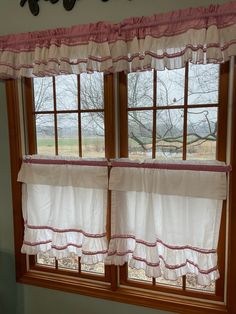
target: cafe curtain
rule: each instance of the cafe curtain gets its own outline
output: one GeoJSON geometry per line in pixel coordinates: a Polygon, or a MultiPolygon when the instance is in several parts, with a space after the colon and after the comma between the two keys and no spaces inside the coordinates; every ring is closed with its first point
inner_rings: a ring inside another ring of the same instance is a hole
{"type": "Polygon", "coordinates": [[[50,257],[54,257],[58,259],[75,255],[81,257],[81,263],[88,264],[93,264],[104,261],[107,252],[106,219],[108,176],[107,162],[96,160],[65,159],[58,157],[51,157],[47,158],[38,156],[29,156],[24,159],[18,177],[18,181],[22,182],[22,206],[25,230],[22,252],[31,255],[47,252],[50,257]]]}
{"type": "Polygon", "coordinates": [[[152,69],[162,70],[166,68],[173,69],[184,67],[187,61],[194,63],[221,63],[236,55],[236,1],[218,5],[212,5],[208,7],[192,8],[162,14],[158,14],[148,17],[140,17],[128,18],[117,24],[106,22],[100,22],[92,24],[74,26],[69,28],[61,28],[50,30],[9,35],[0,37],[0,79],[12,78],[56,75],[98,71],[107,72],[117,72],[124,71],[128,72],[152,69]]]}
{"type": "Polygon", "coordinates": [[[112,192],[111,221],[111,237],[106,264],[122,265],[128,261],[130,268],[143,269],[147,277],[157,277],[161,276],[169,280],[175,280],[179,277],[191,273],[196,275],[198,283],[202,285],[208,285],[219,277],[219,273],[217,265],[217,249],[223,200],[226,199],[226,169],[222,162],[173,162],[169,164],[151,161],[147,163],[140,163],[130,162],[120,160],[112,163],[112,168],[110,174],[109,188],[112,192]]]}

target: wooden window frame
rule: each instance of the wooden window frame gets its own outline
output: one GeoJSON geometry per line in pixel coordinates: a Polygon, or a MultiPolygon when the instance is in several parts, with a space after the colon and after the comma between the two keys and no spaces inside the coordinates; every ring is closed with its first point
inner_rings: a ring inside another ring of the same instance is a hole
{"type": "MultiPolygon", "coordinates": [[[[113,101],[114,97],[113,95],[114,87],[114,78],[112,74],[103,74],[104,96],[104,104],[103,108],[95,109],[81,109],[80,92],[81,88],[80,83],[80,75],[76,75],[77,85],[77,109],[69,110],[57,110],[56,83],[56,78],[52,76],[53,106],[52,110],[38,111],[35,110],[34,101],[34,93],[33,80],[28,78],[23,80],[25,102],[24,109],[25,107],[26,120],[27,146],[27,153],[31,155],[37,153],[36,124],[36,114],[48,114],[53,115],[54,121],[55,155],[59,155],[59,139],[57,129],[58,114],[67,114],[74,113],[78,115],[78,157],[83,157],[82,144],[82,133],[81,122],[82,120],[81,115],[84,113],[94,113],[103,112],[104,116],[104,128],[105,132],[104,136],[105,152],[106,159],[115,158],[115,142],[114,137],[115,133],[114,124],[114,105],[113,101]]],[[[59,261],[55,260],[55,266],[46,265],[37,263],[37,257],[30,255],[32,256],[28,256],[28,261],[29,269],[39,271],[43,271],[46,273],[55,273],[68,276],[94,280],[107,283],[111,282],[112,267],[104,265],[104,274],[82,271],[81,270],[80,258],[78,258],[78,269],[69,269],[57,266],[59,261]]],[[[110,209],[111,193],[109,190],[108,193],[107,222],[110,221],[110,209]]],[[[107,223],[107,235],[110,237],[110,223],[107,223]]]]}
{"type": "MultiPolygon", "coordinates": [[[[222,161],[226,162],[226,140],[227,136],[226,132],[227,118],[228,89],[227,87],[229,79],[229,63],[227,63],[220,65],[219,82],[219,100],[217,104],[202,104],[196,105],[194,104],[188,105],[188,84],[189,66],[186,62],[184,78],[184,101],[183,105],[157,106],[157,82],[158,70],[153,70],[153,105],[148,107],[128,107],[128,75],[123,72],[119,74],[121,83],[120,85],[119,96],[122,101],[120,103],[120,120],[122,123],[120,128],[121,150],[121,157],[128,158],[128,113],[133,111],[140,112],[148,111],[153,113],[152,149],[152,158],[156,158],[156,121],[157,111],[183,109],[184,113],[183,122],[183,144],[182,159],[187,160],[187,113],[188,109],[199,108],[218,108],[218,120],[216,150],[216,159],[222,161]]],[[[156,290],[164,292],[193,297],[205,298],[211,300],[220,301],[224,301],[224,281],[225,283],[224,276],[221,276],[216,282],[216,286],[215,293],[193,289],[186,289],[186,276],[181,277],[183,278],[182,289],[178,286],[164,285],[156,284],[154,278],[151,284],[147,282],[130,279],[128,277],[128,265],[126,264],[120,268],[120,283],[127,286],[138,287],[149,290],[156,290]]],[[[219,242],[218,249],[218,265],[220,273],[224,273],[225,267],[225,249],[226,241],[225,237],[226,229],[226,201],[224,201],[221,221],[219,242]]]]}
{"type": "MultiPolygon", "coordinates": [[[[17,175],[21,165],[22,157],[21,127],[20,122],[21,118],[18,91],[19,87],[17,80],[6,80],[6,88],[8,112],[9,134],[11,162],[14,227],[16,270],[16,282],[86,295],[121,302],[154,308],[162,310],[185,313],[227,313],[231,314],[236,313],[235,290],[236,292],[236,272],[235,268],[236,260],[236,219],[236,173],[234,169],[236,166],[236,122],[236,89],[234,88],[231,135],[231,163],[233,171],[229,175],[228,222],[228,245],[227,256],[228,264],[226,294],[224,301],[212,301],[174,294],[166,293],[162,291],[149,291],[140,287],[134,287],[122,284],[118,284],[118,272],[116,266],[111,266],[110,279],[110,283],[91,280],[74,276],[69,276],[63,273],[53,272],[48,272],[41,269],[31,268],[28,260],[25,255],[21,253],[24,229],[21,208],[21,184],[17,182],[17,175]]],[[[121,74],[119,87],[120,95],[120,102],[125,102],[125,91],[124,78],[121,74]]],[[[109,87],[106,91],[114,102],[114,80],[109,81],[109,87]]],[[[109,156],[115,155],[111,140],[105,139],[110,151],[109,156]]],[[[105,116],[110,120],[114,115],[114,106],[108,106],[112,108],[105,116]]],[[[127,140],[121,136],[121,157],[124,152],[122,151],[126,145],[127,140]]],[[[112,137],[115,138],[115,123],[111,123],[112,137]]],[[[227,93],[228,82],[219,93],[227,93]]],[[[124,119],[127,117],[121,109],[120,114],[120,119],[124,119]]],[[[234,86],[236,83],[236,65],[234,65],[234,86]]],[[[219,131],[223,134],[226,130],[219,130],[219,131]]],[[[110,219],[110,213],[108,213],[108,222],[110,219]]],[[[228,70],[224,74],[228,76],[228,70]]],[[[228,118],[225,116],[225,123],[228,118]]],[[[31,97],[29,92],[27,97],[31,97]]],[[[126,132],[123,128],[122,132],[126,132]]],[[[110,231],[108,227],[108,235],[110,231]]]]}

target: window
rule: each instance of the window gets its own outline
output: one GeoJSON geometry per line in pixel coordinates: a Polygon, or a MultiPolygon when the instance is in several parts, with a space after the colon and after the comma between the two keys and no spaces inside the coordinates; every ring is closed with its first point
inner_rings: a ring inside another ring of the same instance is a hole
{"type": "MultiPolygon", "coordinates": [[[[187,64],[185,68],[174,70],[140,72],[140,73],[121,74],[121,80],[123,84],[121,91],[121,137],[121,156],[133,159],[154,158],[160,160],[216,160],[226,161],[226,145],[224,135],[220,133],[225,127],[226,105],[227,99],[222,92],[223,77],[225,69],[216,64],[200,65],[187,64]]],[[[197,284],[195,276],[190,273],[175,281],[168,281],[161,277],[154,279],[145,276],[143,270],[135,270],[127,266],[121,267],[121,282],[127,285],[145,287],[149,289],[168,290],[172,287],[178,293],[191,294],[192,292],[209,293],[208,298],[223,295],[224,276],[209,286],[201,286],[197,284]]],[[[224,269],[224,236],[222,231],[219,251],[223,252],[220,257],[221,269],[224,269]]],[[[225,207],[222,222],[221,230],[225,223],[225,207]]]]}
{"type": "MultiPolygon", "coordinates": [[[[223,100],[219,98],[219,85],[220,69],[219,65],[210,64],[208,65],[194,65],[190,64],[184,68],[177,70],[154,71],[129,74],[127,78],[126,90],[127,98],[122,103],[122,111],[128,111],[128,120],[125,124],[126,128],[121,128],[127,133],[122,136],[124,139],[128,138],[128,143],[123,143],[124,150],[123,155],[133,158],[156,158],[160,160],[177,159],[198,159],[211,160],[218,159],[216,145],[218,137],[217,132],[221,117],[218,112],[219,104],[223,100]]],[[[220,145],[224,146],[221,141],[220,145]]]]}
{"type": "MultiPolygon", "coordinates": [[[[28,120],[28,138],[30,138],[29,149],[30,154],[75,156],[91,158],[112,157],[113,144],[105,147],[105,142],[115,143],[112,138],[113,126],[106,118],[112,110],[112,106],[108,106],[113,100],[107,97],[108,93],[107,89],[113,84],[112,79],[112,75],[104,75],[100,73],[90,74],[72,75],[44,78],[36,78],[32,80],[27,80],[28,90],[33,93],[27,108],[28,120]]],[[[58,260],[52,258],[47,254],[39,253],[36,258],[30,257],[32,267],[44,267],[46,271],[55,270],[62,271],[70,271],[70,275],[79,275],[80,278],[87,278],[91,277],[96,280],[109,281],[110,275],[110,268],[101,263],[93,265],[82,264],[79,257],[70,257],[58,260]]]]}
{"type": "MultiPolygon", "coordinates": [[[[226,137],[228,81],[228,65],[188,65],[184,69],[160,72],[154,71],[126,74],[120,73],[118,79],[119,101],[115,109],[114,76],[110,74],[82,74],[78,76],[63,76],[48,78],[25,79],[23,83],[24,112],[19,111],[16,82],[7,82],[7,88],[9,111],[9,121],[11,133],[11,144],[14,202],[14,211],[16,235],[17,277],[19,281],[100,297],[170,310],[182,311],[184,306],[186,311],[200,312],[207,305],[211,312],[215,310],[224,312],[225,266],[226,205],[224,205],[218,251],[219,255],[219,267],[221,276],[214,286],[203,287],[197,285],[194,276],[187,275],[174,282],[169,282],[162,278],[155,279],[146,277],[141,271],[134,270],[125,265],[121,267],[100,265],[88,268],[77,260],[67,259],[56,261],[43,254],[28,258],[20,253],[23,234],[20,200],[21,194],[20,185],[16,183],[16,176],[20,166],[22,156],[21,141],[22,127],[19,120],[26,120],[25,127],[26,146],[28,154],[68,155],[84,157],[102,157],[111,158],[118,157],[114,152],[119,151],[119,157],[137,158],[178,159],[211,159],[226,160],[226,137]],[[177,305],[178,300],[181,296],[181,304],[177,305]]],[[[107,236],[110,237],[110,208],[107,217],[107,236]]]]}

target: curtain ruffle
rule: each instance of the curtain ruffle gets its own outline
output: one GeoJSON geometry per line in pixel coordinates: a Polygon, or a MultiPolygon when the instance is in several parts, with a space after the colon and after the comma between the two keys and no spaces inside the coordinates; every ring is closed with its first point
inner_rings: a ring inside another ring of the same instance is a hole
{"type": "Polygon", "coordinates": [[[220,5],[212,5],[206,8],[188,9],[145,17],[126,19],[118,24],[103,22],[92,24],[75,26],[67,29],[62,28],[53,30],[12,35],[0,37],[0,78],[11,78],[56,75],[98,71],[107,72],[117,72],[124,71],[128,72],[152,69],[162,70],[166,68],[173,69],[183,67],[188,60],[194,63],[226,62],[232,56],[236,55],[236,1],[220,5]]]}
{"type": "Polygon", "coordinates": [[[219,278],[219,273],[217,267],[217,255],[215,250],[200,250],[196,248],[188,247],[172,247],[160,241],[160,240],[155,243],[146,243],[141,240],[136,240],[134,236],[125,236],[128,238],[119,238],[119,236],[116,236],[110,241],[108,257],[106,259],[106,264],[115,265],[122,265],[127,262],[131,268],[141,269],[145,270],[145,275],[148,277],[152,277],[156,278],[162,276],[168,280],[175,280],[189,273],[192,273],[196,275],[198,284],[206,286],[211,284],[211,283],[219,278]]]}
{"type": "Polygon", "coordinates": [[[45,252],[51,257],[55,257],[56,259],[60,259],[72,256],[77,256],[81,257],[81,263],[88,264],[95,264],[103,261],[107,254],[107,241],[105,233],[97,234],[89,234],[79,229],[60,229],[52,227],[46,226],[32,226],[25,224],[24,242],[21,251],[29,255],[35,255],[39,253],[45,252]]]}

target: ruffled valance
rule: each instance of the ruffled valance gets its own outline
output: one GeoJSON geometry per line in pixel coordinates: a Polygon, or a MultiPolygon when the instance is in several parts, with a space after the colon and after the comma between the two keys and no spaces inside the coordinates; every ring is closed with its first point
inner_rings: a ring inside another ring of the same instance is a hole
{"type": "Polygon", "coordinates": [[[127,19],[118,24],[103,22],[45,31],[26,33],[0,37],[0,78],[11,78],[56,75],[98,71],[107,72],[114,72],[125,71],[129,72],[150,69],[162,70],[166,68],[174,69],[183,67],[188,60],[194,63],[220,63],[229,60],[230,56],[236,56],[236,1],[220,5],[211,5],[206,8],[186,9],[164,14],[159,14],[148,17],[133,18],[127,19]]]}

